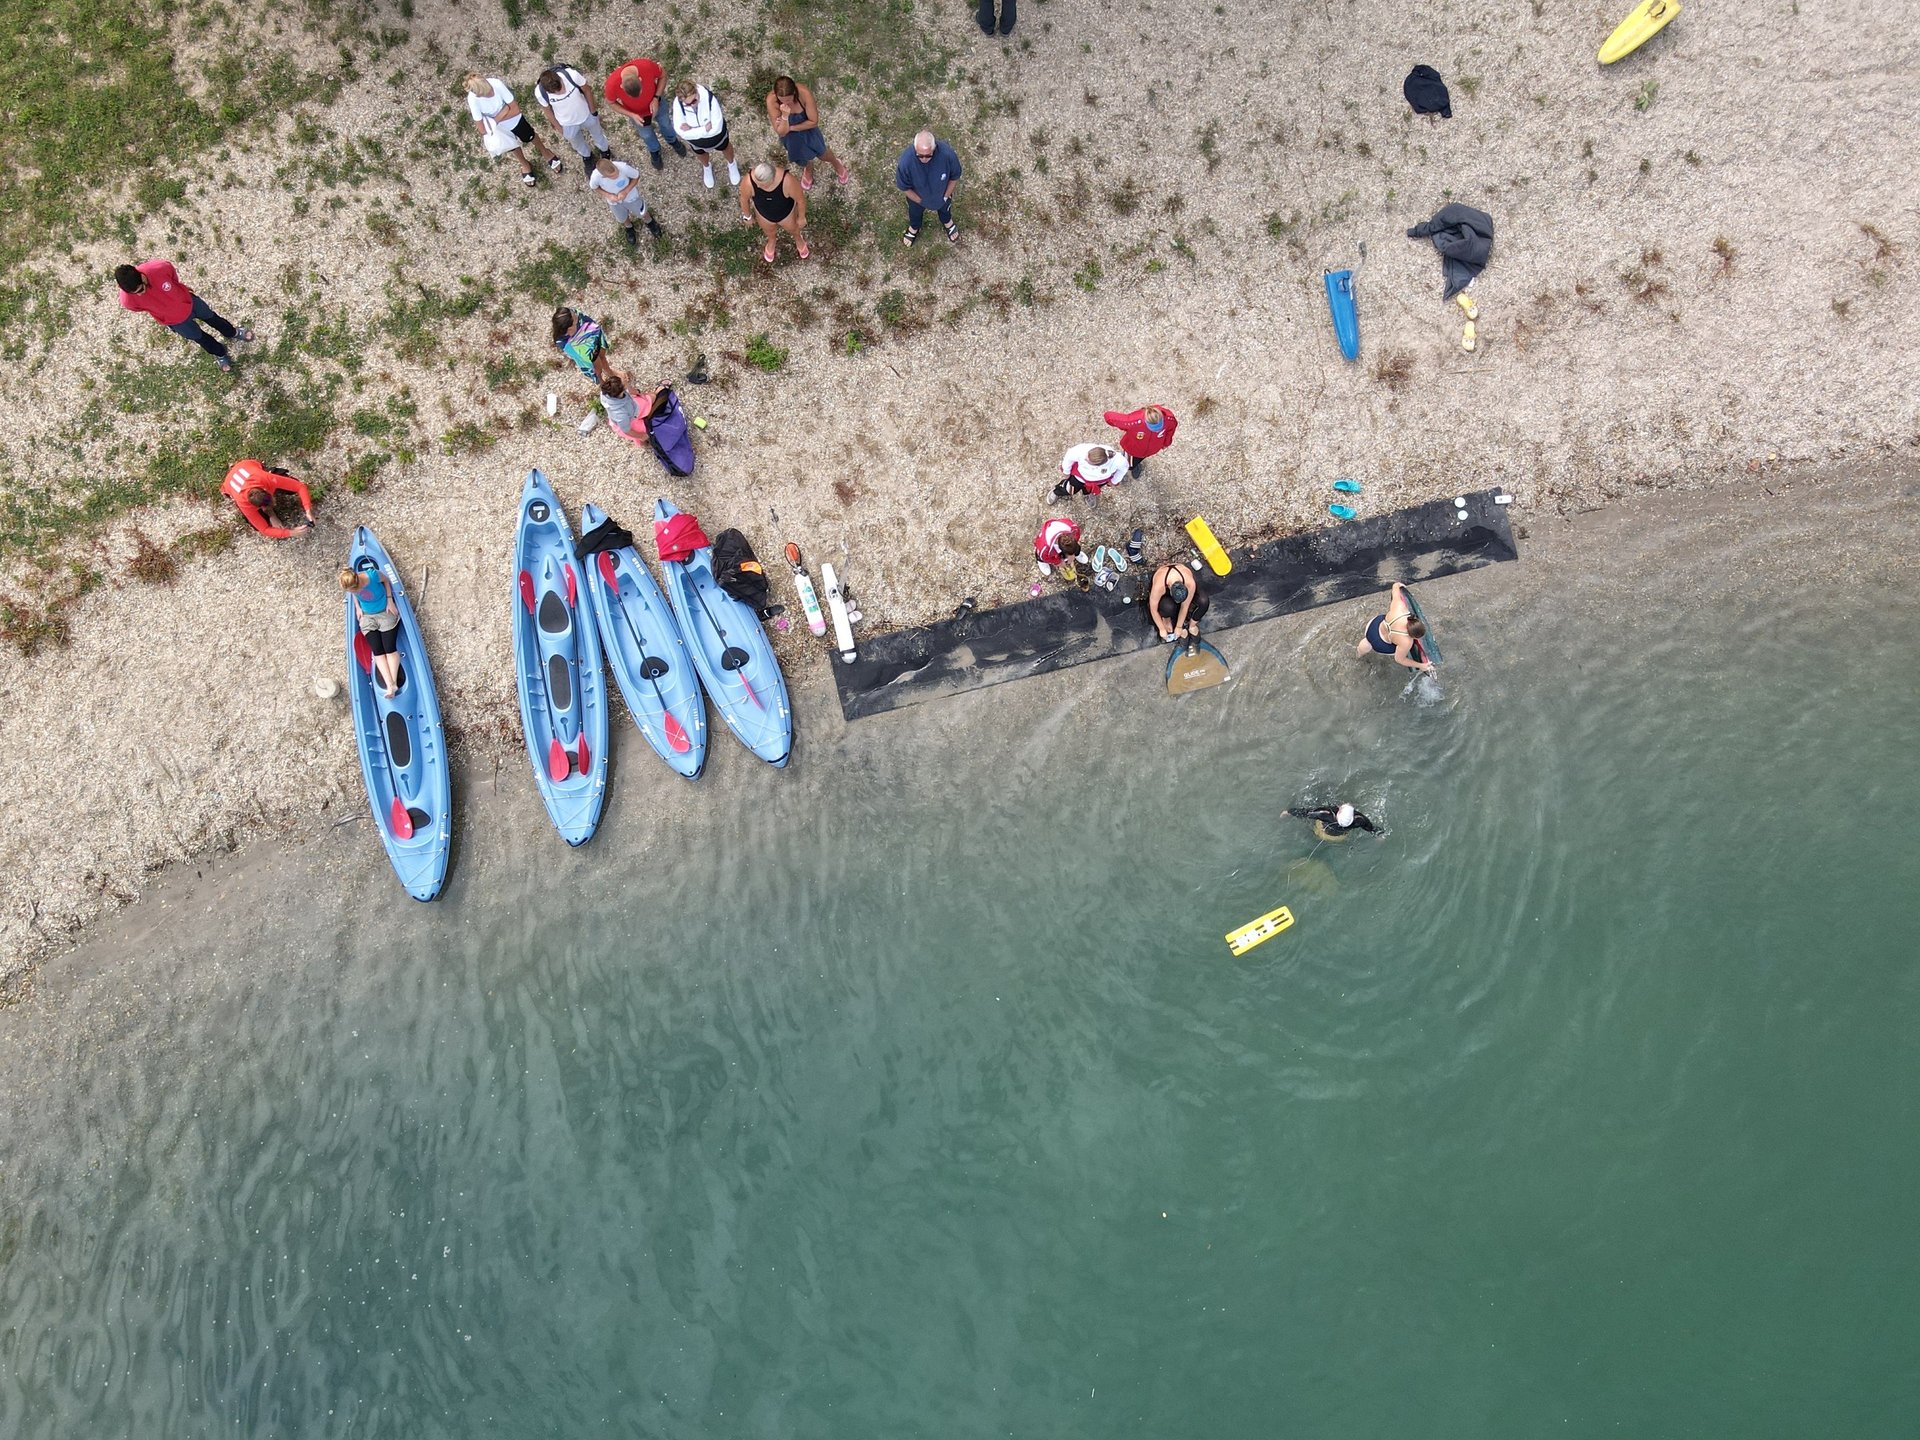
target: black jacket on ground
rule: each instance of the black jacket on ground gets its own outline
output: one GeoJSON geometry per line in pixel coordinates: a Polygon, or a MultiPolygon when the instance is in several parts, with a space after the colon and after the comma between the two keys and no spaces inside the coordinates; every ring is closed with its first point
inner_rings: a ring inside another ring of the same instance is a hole
{"type": "Polygon", "coordinates": [[[1431,238],[1443,261],[1444,281],[1443,299],[1450,299],[1478,276],[1488,262],[1494,237],[1494,222],[1486,212],[1458,203],[1449,203],[1428,220],[1407,230],[1408,238],[1431,238]]]}
{"type": "Polygon", "coordinates": [[[1432,67],[1421,64],[1413,67],[1403,84],[1403,94],[1414,112],[1420,114],[1437,114],[1442,118],[1451,118],[1450,94],[1439,73],[1432,67]]]}

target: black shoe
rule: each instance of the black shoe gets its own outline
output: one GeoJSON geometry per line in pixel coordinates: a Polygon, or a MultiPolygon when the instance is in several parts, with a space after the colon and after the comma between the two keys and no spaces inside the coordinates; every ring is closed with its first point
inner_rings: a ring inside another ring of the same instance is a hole
{"type": "Polygon", "coordinates": [[[593,155],[582,157],[583,173],[589,177],[594,173],[595,161],[593,155]]]}
{"type": "Polygon", "coordinates": [[[694,365],[687,373],[686,377],[689,382],[695,384],[707,384],[710,378],[706,356],[702,353],[697,356],[694,365]]]}
{"type": "Polygon", "coordinates": [[[972,613],[976,606],[976,601],[974,597],[969,596],[955,609],[953,618],[957,620],[965,618],[972,613]]]}
{"type": "Polygon", "coordinates": [[[783,613],[786,607],[782,604],[771,604],[758,611],[759,618],[764,621],[783,613]]]}
{"type": "Polygon", "coordinates": [[[676,138],[670,140],[671,146],[677,155],[684,157],[688,155],[689,151],[685,143],[676,138]]]}
{"type": "Polygon", "coordinates": [[[646,225],[651,235],[656,238],[662,237],[664,233],[658,221],[650,213],[646,218],[646,225]]]}
{"type": "Polygon", "coordinates": [[[657,150],[650,150],[648,153],[650,162],[653,168],[657,170],[664,170],[664,161],[661,153],[657,150]]]}
{"type": "Polygon", "coordinates": [[[629,223],[623,229],[623,234],[625,241],[630,248],[637,248],[638,243],[636,230],[633,224],[629,223]]]}

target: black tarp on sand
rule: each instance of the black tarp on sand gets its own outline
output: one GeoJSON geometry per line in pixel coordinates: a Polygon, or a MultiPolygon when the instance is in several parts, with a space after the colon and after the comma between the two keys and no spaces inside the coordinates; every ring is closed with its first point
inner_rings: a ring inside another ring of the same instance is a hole
{"type": "MultiPolygon", "coordinates": [[[[1159,643],[1137,605],[1123,603],[1136,587],[1131,571],[1115,591],[1058,592],[922,627],[860,638],[858,660],[832,665],[844,714],[849,721],[952,694],[1146,649],[1159,643]]],[[[1493,504],[1492,490],[1467,494],[1467,519],[1459,520],[1452,498],[1230,551],[1234,569],[1212,594],[1212,607],[1202,629],[1207,633],[1385,591],[1394,580],[1411,584],[1518,558],[1504,507],[1493,504]]]]}

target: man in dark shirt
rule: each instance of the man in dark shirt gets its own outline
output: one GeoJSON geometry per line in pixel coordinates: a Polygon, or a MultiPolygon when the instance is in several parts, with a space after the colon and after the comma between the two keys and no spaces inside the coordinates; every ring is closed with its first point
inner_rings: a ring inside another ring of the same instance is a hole
{"type": "Polygon", "coordinates": [[[917,241],[926,208],[934,209],[951,241],[957,241],[960,235],[951,213],[952,195],[963,172],[956,153],[948,143],[924,129],[916,135],[911,145],[901,153],[896,166],[896,186],[906,197],[908,224],[902,243],[910,247],[917,241]]]}

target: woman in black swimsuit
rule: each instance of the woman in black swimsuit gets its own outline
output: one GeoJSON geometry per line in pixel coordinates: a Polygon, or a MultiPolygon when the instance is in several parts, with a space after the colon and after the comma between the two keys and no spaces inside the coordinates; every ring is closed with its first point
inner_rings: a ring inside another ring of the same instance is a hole
{"type": "Polygon", "coordinates": [[[1168,642],[1199,636],[1198,622],[1206,612],[1209,602],[1199,583],[1197,575],[1184,563],[1172,562],[1156,567],[1149,589],[1147,613],[1161,639],[1168,642]]]}
{"type": "Polygon", "coordinates": [[[796,177],[784,165],[763,161],[742,178],[738,192],[743,222],[757,221],[765,237],[762,259],[771,265],[776,257],[778,232],[783,229],[792,235],[798,256],[804,260],[811,256],[805,240],[806,197],[796,177]]]}

